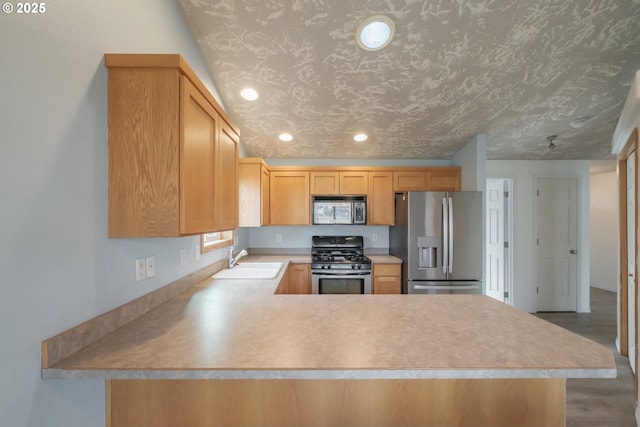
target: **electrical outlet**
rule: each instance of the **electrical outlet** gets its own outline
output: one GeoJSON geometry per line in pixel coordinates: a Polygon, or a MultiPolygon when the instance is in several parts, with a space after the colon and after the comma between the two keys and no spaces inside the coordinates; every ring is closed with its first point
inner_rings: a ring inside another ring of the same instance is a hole
{"type": "Polygon", "coordinates": [[[378,235],[377,233],[373,233],[372,236],[372,240],[373,242],[377,242],[378,240],[378,235]]]}
{"type": "Polygon", "coordinates": [[[180,252],[180,266],[183,267],[186,265],[187,261],[187,253],[186,249],[181,249],[180,252]]]}
{"type": "Polygon", "coordinates": [[[155,276],[155,256],[150,256],[146,258],[146,274],[147,278],[150,278],[155,276]]]}
{"type": "Polygon", "coordinates": [[[201,252],[201,248],[200,245],[196,245],[195,248],[195,260],[197,263],[200,259],[201,252]]]}
{"type": "Polygon", "coordinates": [[[138,281],[142,280],[146,278],[146,268],[145,259],[143,258],[138,258],[140,259],[136,259],[136,281],[138,281]]]}
{"type": "Polygon", "coordinates": [[[276,234],[276,242],[282,242],[282,234],[278,234],[280,233],[276,234]]]}

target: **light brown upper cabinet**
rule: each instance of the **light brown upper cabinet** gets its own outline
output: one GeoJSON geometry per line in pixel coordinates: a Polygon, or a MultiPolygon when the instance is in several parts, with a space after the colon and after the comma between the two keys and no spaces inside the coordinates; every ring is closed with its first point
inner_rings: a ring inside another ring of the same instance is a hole
{"type": "Polygon", "coordinates": [[[263,160],[259,158],[239,158],[239,226],[244,227],[257,227],[270,224],[269,215],[270,217],[269,207],[270,173],[268,168],[263,160]]]}
{"type": "Polygon", "coordinates": [[[271,225],[310,225],[310,210],[309,171],[277,171],[272,169],[270,175],[270,221],[271,225]]]}
{"type": "Polygon", "coordinates": [[[238,130],[195,74],[179,55],[106,54],[105,65],[108,69],[108,144],[109,237],[173,237],[231,229],[237,227],[237,172],[238,130]]]}
{"type": "Polygon", "coordinates": [[[428,171],[428,178],[427,185],[428,191],[460,191],[461,181],[461,169],[454,167],[449,167],[445,168],[433,168],[428,171]]]}
{"type": "Polygon", "coordinates": [[[335,171],[314,171],[310,173],[310,193],[313,194],[328,195],[339,194],[339,172],[335,171]]]}
{"type": "Polygon", "coordinates": [[[393,173],[389,171],[369,171],[369,185],[367,201],[367,221],[368,225],[394,225],[394,202],[393,179],[393,173]]]}
{"type": "Polygon", "coordinates": [[[427,172],[423,170],[399,170],[393,172],[394,182],[393,190],[396,192],[421,191],[426,191],[427,187],[427,172]]]}
{"type": "Polygon", "coordinates": [[[461,167],[426,167],[424,168],[408,168],[394,171],[394,192],[423,191],[460,191],[461,167]]]}
{"type": "Polygon", "coordinates": [[[368,172],[364,171],[310,171],[310,193],[313,195],[363,195],[367,193],[368,189],[368,172]]]}
{"type": "Polygon", "coordinates": [[[457,167],[333,167],[275,166],[270,168],[259,158],[240,159],[241,174],[240,181],[240,226],[278,225],[307,225],[311,223],[310,213],[311,195],[367,195],[367,225],[394,225],[394,193],[409,191],[459,191],[461,169],[457,167]]]}
{"type": "Polygon", "coordinates": [[[237,228],[239,220],[238,216],[239,212],[238,207],[238,177],[239,135],[224,121],[220,119],[219,134],[217,147],[218,156],[216,166],[216,191],[215,191],[218,221],[217,226],[217,230],[232,230],[237,228]]]}
{"type": "MultiPolygon", "coordinates": [[[[216,230],[215,203],[215,165],[218,154],[216,150],[216,135],[218,130],[219,120],[218,115],[214,109],[184,76],[180,76],[180,129],[178,162],[179,166],[179,176],[175,176],[180,187],[178,193],[172,195],[179,204],[180,234],[202,233],[216,230]]],[[[157,188],[165,185],[164,178],[154,183],[146,179],[151,177],[146,175],[142,180],[148,185],[157,188]]],[[[154,168],[162,165],[154,162],[147,165],[148,169],[154,168]]],[[[154,210],[154,204],[145,204],[141,207],[154,210]]],[[[156,198],[152,196],[145,201],[154,203],[156,198]]],[[[171,152],[164,153],[167,160],[171,156],[171,152]]],[[[144,162],[145,158],[140,158],[139,162],[144,162]]],[[[161,143],[156,148],[161,149],[161,143]]],[[[147,139],[140,135],[141,139],[147,139]]]]}
{"type": "Polygon", "coordinates": [[[366,195],[368,190],[368,179],[369,175],[368,172],[352,171],[347,171],[343,172],[340,172],[340,194],[351,195],[366,195]]]}

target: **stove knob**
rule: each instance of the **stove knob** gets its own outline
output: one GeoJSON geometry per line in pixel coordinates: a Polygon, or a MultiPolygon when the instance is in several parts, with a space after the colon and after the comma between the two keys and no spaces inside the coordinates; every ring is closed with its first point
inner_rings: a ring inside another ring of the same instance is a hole
{"type": "Polygon", "coordinates": [[[355,263],[354,265],[353,263],[351,266],[352,269],[355,269],[356,267],[355,263]]]}

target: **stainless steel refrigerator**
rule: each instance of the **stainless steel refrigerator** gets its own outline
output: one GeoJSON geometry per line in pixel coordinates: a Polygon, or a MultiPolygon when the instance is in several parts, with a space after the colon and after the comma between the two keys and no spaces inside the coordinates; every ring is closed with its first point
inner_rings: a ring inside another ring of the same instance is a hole
{"type": "Polygon", "coordinates": [[[481,192],[410,192],[396,194],[395,203],[395,225],[389,228],[390,254],[403,259],[403,292],[411,294],[442,294],[483,293],[482,277],[483,273],[483,205],[481,192]]]}

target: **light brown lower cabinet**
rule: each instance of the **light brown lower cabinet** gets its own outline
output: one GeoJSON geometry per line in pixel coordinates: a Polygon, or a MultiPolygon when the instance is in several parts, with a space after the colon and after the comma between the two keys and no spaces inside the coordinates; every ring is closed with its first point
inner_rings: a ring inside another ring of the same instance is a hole
{"type": "Polygon", "coordinates": [[[311,294],[310,275],[310,264],[290,263],[279,284],[275,294],[311,294]]]}
{"type": "Polygon", "coordinates": [[[381,264],[373,263],[373,287],[372,292],[375,294],[402,294],[401,270],[402,264],[381,264]]]}
{"type": "Polygon", "coordinates": [[[536,378],[532,379],[496,379],[320,380],[107,380],[107,427],[177,427],[200,426],[249,427],[257,426],[372,427],[541,427],[565,427],[566,380],[562,378],[536,378]]]}
{"type": "Polygon", "coordinates": [[[289,284],[287,293],[292,294],[310,294],[311,292],[310,264],[289,264],[289,284]]]}

